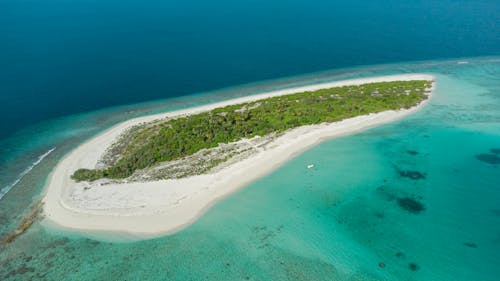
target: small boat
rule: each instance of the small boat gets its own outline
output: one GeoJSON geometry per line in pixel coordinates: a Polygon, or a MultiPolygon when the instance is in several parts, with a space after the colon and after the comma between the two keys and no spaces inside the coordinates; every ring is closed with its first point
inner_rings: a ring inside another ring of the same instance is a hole
{"type": "Polygon", "coordinates": [[[307,164],[307,169],[310,169],[314,167],[314,164],[309,164],[308,166],[307,164]]]}

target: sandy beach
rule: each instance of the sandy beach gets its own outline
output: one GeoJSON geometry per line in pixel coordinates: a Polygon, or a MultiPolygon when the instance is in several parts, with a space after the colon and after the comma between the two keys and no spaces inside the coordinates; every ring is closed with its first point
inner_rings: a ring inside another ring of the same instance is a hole
{"type": "Polygon", "coordinates": [[[187,109],[132,119],[117,125],[89,140],[72,151],[61,160],[50,175],[46,184],[43,210],[46,224],[84,232],[109,232],[143,238],[158,236],[176,231],[190,224],[217,201],[257,179],[271,172],[299,153],[325,140],[361,131],[400,119],[421,109],[430,98],[415,107],[406,110],[390,111],[356,117],[334,123],[300,127],[289,131],[264,147],[261,151],[245,159],[213,173],[172,180],[164,180],[142,183],[111,184],[102,186],[93,186],[88,190],[88,183],[75,183],[70,177],[73,172],[80,168],[95,168],[101,156],[122,132],[135,125],[164,118],[197,113],[228,105],[258,100],[269,97],[333,87],[387,81],[418,80],[434,80],[433,76],[421,74],[407,74],[358,79],[314,85],[265,93],[187,109]]]}

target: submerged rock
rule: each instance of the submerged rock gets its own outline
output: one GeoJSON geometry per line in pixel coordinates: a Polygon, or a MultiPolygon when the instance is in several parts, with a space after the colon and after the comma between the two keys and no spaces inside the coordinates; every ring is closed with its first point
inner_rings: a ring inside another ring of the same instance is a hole
{"type": "Polygon", "coordinates": [[[480,161],[490,164],[500,164],[500,156],[493,154],[478,154],[474,156],[480,161]]]}
{"type": "Polygon", "coordinates": [[[463,245],[471,248],[477,248],[477,244],[476,243],[468,242],[464,242],[463,245]]]}
{"type": "Polygon", "coordinates": [[[34,203],[30,210],[30,212],[23,217],[18,227],[13,231],[3,238],[0,242],[0,249],[5,246],[5,245],[13,242],[16,238],[24,233],[35,221],[40,213],[42,208],[41,209],[42,204],[40,199],[38,201],[34,203]]]}
{"type": "Polygon", "coordinates": [[[402,252],[398,252],[394,255],[399,258],[402,258],[406,255],[402,252]]]}
{"type": "Polygon", "coordinates": [[[398,170],[398,174],[402,177],[411,178],[409,179],[416,180],[424,179],[426,178],[426,174],[418,171],[408,170],[398,170]]]}
{"type": "Polygon", "coordinates": [[[498,154],[496,155],[500,154],[500,148],[494,148],[490,149],[490,152],[494,154],[498,154]]]}
{"type": "Polygon", "coordinates": [[[407,152],[406,150],[407,154],[412,155],[414,156],[419,154],[419,152],[412,150],[407,150],[407,152]]]}
{"type": "Polygon", "coordinates": [[[410,270],[415,271],[419,270],[419,268],[420,268],[418,264],[414,263],[409,263],[409,265],[408,265],[410,269],[410,270]]]}
{"type": "Polygon", "coordinates": [[[425,210],[425,207],[421,202],[417,201],[416,200],[409,197],[405,197],[403,198],[398,198],[398,200],[397,200],[400,207],[406,211],[411,212],[409,213],[417,214],[425,210]]]}

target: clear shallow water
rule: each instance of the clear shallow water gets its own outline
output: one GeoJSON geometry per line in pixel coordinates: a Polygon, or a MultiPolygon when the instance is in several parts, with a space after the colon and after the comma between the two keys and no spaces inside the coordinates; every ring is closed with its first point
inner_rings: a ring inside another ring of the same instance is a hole
{"type": "MultiPolygon", "coordinates": [[[[39,130],[38,144],[23,143],[33,151],[31,162],[53,145],[58,147],[0,201],[2,213],[2,235],[12,228],[21,206],[29,204],[40,192],[47,174],[60,157],[84,139],[114,123],[132,116],[221,99],[270,88],[357,77],[398,73],[421,72],[437,74],[438,86],[435,97],[422,111],[403,120],[348,137],[327,141],[298,156],[270,175],[257,181],[216,205],[194,224],[176,234],[152,240],[129,243],[100,242],[73,234],[45,228],[38,223],[0,253],[0,275],[3,280],[28,280],[32,278],[51,280],[377,280],[497,280],[500,266],[500,164],[495,164],[495,149],[500,148],[500,58],[469,59],[467,64],[449,61],[402,64],[347,69],[275,81],[198,96],[172,100],[168,104],[153,103],[127,108],[118,108],[55,120],[15,136],[22,139],[39,130]],[[316,165],[313,169],[305,169],[310,162],[316,165]],[[54,128],[61,128],[60,133],[54,133],[54,128]],[[386,268],[378,267],[382,261],[386,268]]],[[[12,159],[30,157],[12,152],[12,159]]]]}

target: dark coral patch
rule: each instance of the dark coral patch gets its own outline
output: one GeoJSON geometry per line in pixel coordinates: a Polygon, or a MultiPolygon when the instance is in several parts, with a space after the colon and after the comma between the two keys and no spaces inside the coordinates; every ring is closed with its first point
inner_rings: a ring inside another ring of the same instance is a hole
{"type": "Polygon", "coordinates": [[[48,249],[52,249],[57,247],[62,246],[69,242],[69,239],[67,238],[63,238],[59,240],[57,240],[44,246],[43,249],[47,250],[48,249]]]}
{"type": "Polygon", "coordinates": [[[398,203],[401,208],[413,214],[417,214],[425,210],[425,206],[420,202],[419,202],[414,199],[407,197],[403,197],[405,198],[398,198],[398,203]]]}
{"type": "Polygon", "coordinates": [[[426,174],[418,171],[408,170],[398,170],[398,174],[402,177],[411,178],[409,179],[416,180],[424,179],[426,178],[426,174]]]}
{"type": "Polygon", "coordinates": [[[415,271],[419,270],[419,268],[420,268],[418,264],[414,263],[409,263],[409,265],[408,265],[410,269],[410,270],[415,271]]]}
{"type": "Polygon", "coordinates": [[[47,259],[51,259],[55,257],[55,253],[50,253],[44,258],[47,259]]]}
{"type": "Polygon", "coordinates": [[[491,212],[494,216],[500,217],[500,209],[492,209],[491,212]]]}
{"type": "Polygon", "coordinates": [[[15,269],[11,271],[7,274],[6,278],[9,278],[16,275],[23,275],[27,273],[31,273],[35,272],[35,269],[33,267],[29,267],[24,264],[21,265],[21,266],[16,269],[15,269]]]}
{"type": "Polygon", "coordinates": [[[464,242],[463,245],[471,248],[477,248],[477,244],[476,243],[468,242],[464,242]]]}
{"type": "Polygon", "coordinates": [[[414,156],[419,154],[419,152],[412,150],[407,150],[407,152],[406,150],[407,154],[414,156]]]}
{"type": "Polygon", "coordinates": [[[490,149],[490,152],[494,154],[498,154],[496,155],[500,154],[500,148],[494,148],[490,149]]]}
{"type": "Polygon", "coordinates": [[[498,155],[492,154],[479,154],[474,156],[480,161],[490,164],[500,164],[500,158],[498,155]]]}

